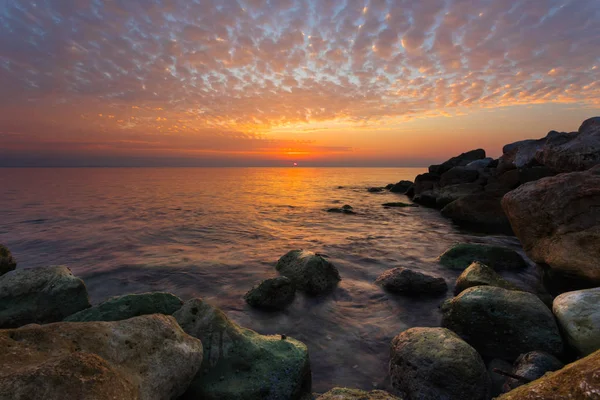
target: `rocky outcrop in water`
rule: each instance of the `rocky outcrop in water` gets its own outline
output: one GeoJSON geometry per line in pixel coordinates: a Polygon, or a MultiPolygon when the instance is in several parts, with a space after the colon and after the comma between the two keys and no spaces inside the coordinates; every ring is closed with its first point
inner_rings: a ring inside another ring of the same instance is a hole
{"type": "Polygon", "coordinates": [[[60,321],[66,317],[90,306],[87,290],[83,281],[75,277],[67,267],[61,266],[54,266],[45,268],[23,269],[15,270],[0,276],[0,328],[14,328],[32,323],[48,323],[60,321]]]}
{"type": "Polygon", "coordinates": [[[6,273],[16,269],[17,263],[9,249],[5,245],[0,244],[0,277],[6,273]]]}
{"type": "Polygon", "coordinates": [[[171,315],[181,307],[183,303],[178,297],[170,293],[158,292],[153,293],[133,294],[114,297],[96,306],[91,307],[76,313],[66,318],[65,321],[77,322],[96,321],[115,321],[127,319],[138,316],[152,314],[158,314],[171,315]]]}
{"type": "Polygon", "coordinates": [[[204,356],[200,370],[187,391],[182,398],[213,400],[221,399],[260,400],[299,399],[309,393],[311,388],[311,373],[307,347],[295,339],[283,336],[263,336],[251,330],[243,328],[230,321],[223,312],[200,299],[193,299],[184,303],[183,307],[173,315],[185,332],[201,340],[204,346],[204,356]]]}
{"type": "Polygon", "coordinates": [[[407,191],[413,186],[413,182],[405,180],[402,180],[392,186],[389,190],[394,193],[406,194],[407,191]]]}
{"type": "Polygon", "coordinates": [[[349,205],[344,205],[344,206],[337,208],[330,208],[326,210],[327,212],[334,213],[353,214],[357,214],[355,213],[357,212],[353,211],[353,207],[349,205]]]}
{"type": "Polygon", "coordinates": [[[17,329],[0,330],[0,399],[30,399],[34,398],[55,399],[115,399],[166,400],[176,398],[184,392],[196,373],[202,361],[202,345],[200,341],[184,333],[172,316],[149,315],[116,322],[55,323],[47,325],[30,325],[17,329]]]}
{"type": "Polygon", "coordinates": [[[489,396],[489,379],[485,365],[476,350],[451,331],[443,328],[411,328],[398,335],[392,340],[390,360],[390,372],[392,387],[408,399],[453,400],[487,400],[489,396]]]}
{"type": "Polygon", "coordinates": [[[280,310],[285,308],[292,303],[295,297],[296,288],[292,280],[284,276],[265,280],[251,289],[244,297],[247,303],[251,306],[268,310],[280,310]]]}
{"type": "Polygon", "coordinates": [[[553,304],[553,311],[563,332],[566,342],[581,355],[585,356],[594,352],[600,349],[600,287],[597,288],[564,293],[555,298],[553,304]]]}
{"type": "Polygon", "coordinates": [[[468,288],[478,286],[491,286],[498,287],[510,290],[519,290],[516,286],[503,278],[491,268],[477,261],[476,261],[463,271],[461,275],[457,279],[455,287],[454,294],[457,295],[468,288]]]}
{"type": "Polygon", "coordinates": [[[445,293],[447,289],[446,281],[442,278],[419,272],[406,268],[400,267],[385,271],[378,277],[375,283],[381,286],[388,291],[399,294],[412,295],[437,295],[445,293]]]}
{"type": "Polygon", "coordinates": [[[477,261],[490,267],[496,270],[519,270],[527,267],[525,260],[514,250],[503,247],[480,244],[468,243],[461,243],[453,246],[445,252],[438,258],[438,262],[444,266],[451,269],[462,271],[471,265],[472,263],[477,261]]]}
{"type": "Polygon", "coordinates": [[[309,251],[301,250],[292,250],[279,259],[277,263],[276,268],[282,275],[287,277],[293,281],[297,289],[312,295],[322,294],[333,290],[341,279],[337,268],[330,262],[322,256],[309,251]]]}
{"type": "MultiPolygon", "coordinates": [[[[552,372],[560,369],[564,367],[563,363],[555,357],[547,353],[538,351],[534,351],[520,356],[515,362],[512,370],[512,374],[530,381],[533,381],[542,377],[548,372],[552,372]]],[[[526,384],[523,380],[519,380],[512,378],[507,378],[505,392],[526,384]]]]}
{"type": "Polygon", "coordinates": [[[509,360],[513,361],[521,354],[533,351],[545,351],[552,354],[560,354],[563,349],[562,340],[553,314],[543,302],[533,294],[519,291],[513,291],[491,286],[477,286],[465,290],[455,297],[444,302],[442,306],[442,326],[455,332],[476,349],[484,356],[509,360]]]}

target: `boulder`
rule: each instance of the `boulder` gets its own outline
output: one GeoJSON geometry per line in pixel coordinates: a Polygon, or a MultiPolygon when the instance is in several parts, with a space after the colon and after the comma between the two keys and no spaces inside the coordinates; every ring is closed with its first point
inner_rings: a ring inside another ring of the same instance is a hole
{"type": "Polygon", "coordinates": [[[516,286],[503,278],[491,268],[475,260],[467,269],[466,268],[458,278],[456,282],[454,293],[456,295],[471,287],[480,286],[489,286],[500,287],[509,290],[519,290],[516,286]]]}
{"type": "Polygon", "coordinates": [[[519,170],[511,170],[503,173],[499,175],[495,176],[489,178],[485,187],[485,191],[497,197],[500,197],[512,190],[518,187],[521,183],[520,181],[519,170]]]}
{"type": "Polygon", "coordinates": [[[414,195],[418,195],[426,191],[429,191],[437,188],[439,185],[440,176],[436,174],[429,173],[425,173],[417,176],[414,183],[413,187],[414,195]]]}
{"type": "Polygon", "coordinates": [[[392,183],[388,184],[385,187],[386,190],[390,190],[396,185],[392,183]]]}
{"type": "Polygon", "coordinates": [[[71,323],[63,322],[46,325],[30,325],[17,329],[0,330],[0,399],[2,394],[11,393],[10,398],[29,399],[33,398],[56,399],[74,398],[81,399],[174,399],[183,393],[197,372],[202,360],[202,345],[200,341],[184,333],[173,317],[156,314],[132,318],[124,321],[71,323]]]}
{"type": "Polygon", "coordinates": [[[454,157],[439,165],[431,165],[429,168],[429,172],[431,173],[440,175],[449,170],[455,167],[460,166],[465,166],[474,161],[480,160],[486,158],[486,152],[482,149],[477,149],[464,153],[463,153],[458,156],[454,157]]]}
{"type": "Polygon", "coordinates": [[[65,321],[75,322],[98,321],[115,321],[127,319],[138,316],[152,314],[158,314],[171,315],[181,307],[183,303],[178,297],[170,293],[158,292],[153,293],[133,294],[114,297],[98,305],[78,312],[66,318],[65,321]]]}
{"type": "Polygon", "coordinates": [[[316,398],[316,400],[403,400],[387,392],[379,390],[374,390],[370,392],[365,391],[357,389],[341,388],[334,388],[326,393],[321,395],[316,398]]]}
{"type": "Polygon", "coordinates": [[[442,306],[442,325],[455,332],[476,349],[484,356],[503,359],[513,361],[521,354],[537,350],[555,354],[561,353],[563,349],[562,340],[552,312],[548,308],[536,295],[527,292],[513,291],[491,286],[477,286],[465,290],[455,297],[444,302],[442,306]]]}
{"type": "Polygon", "coordinates": [[[230,321],[223,312],[200,299],[193,299],[184,303],[183,307],[173,314],[185,332],[201,340],[204,345],[204,357],[200,370],[187,391],[182,398],[211,400],[222,399],[255,400],[299,399],[309,393],[311,388],[311,374],[307,347],[302,343],[285,335],[263,336],[251,330],[243,328],[230,321]]]}
{"type": "Polygon", "coordinates": [[[559,175],[528,183],[505,195],[502,201],[502,205],[515,233],[529,257],[537,263],[548,265],[554,272],[583,279],[595,284],[600,284],[600,209],[600,165],[587,171],[559,175]]]}
{"type": "Polygon", "coordinates": [[[491,382],[491,393],[492,399],[499,395],[505,392],[505,385],[507,378],[504,374],[499,373],[498,370],[504,372],[509,373],[512,371],[513,365],[505,360],[497,359],[491,359],[487,365],[488,374],[489,374],[491,382]]]}
{"type": "Polygon", "coordinates": [[[454,167],[441,175],[439,183],[439,186],[443,188],[443,187],[453,185],[471,183],[477,180],[479,176],[479,172],[477,170],[469,169],[465,167],[454,167]]]}
{"type": "Polygon", "coordinates": [[[580,355],[585,356],[594,352],[600,348],[600,288],[594,288],[592,289],[582,290],[564,293],[555,298],[553,304],[553,312],[557,319],[566,340],[569,345],[577,351],[580,355]]]}
{"type": "Polygon", "coordinates": [[[405,180],[402,180],[392,186],[389,190],[394,193],[398,193],[405,194],[408,190],[413,184],[413,182],[405,180]]]}
{"type": "Polygon", "coordinates": [[[455,334],[447,329],[441,328],[411,328],[398,335],[392,340],[390,362],[389,366],[392,386],[409,399],[452,400],[488,399],[490,382],[485,365],[477,351],[455,334]]]}
{"type": "Polygon", "coordinates": [[[337,268],[330,262],[322,256],[309,251],[301,250],[292,250],[279,259],[277,263],[276,268],[282,275],[287,277],[293,281],[297,289],[305,292],[311,295],[318,295],[333,290],[341,279],[337,268]]]}
{"type": "Polygon", "coordinates": [[[466,243],[460,243],[451,247],[438,258],[438,262],[450,269],[462,271],[468,267],[474,262],[477,261],[490,267],[497,271],[502,270],[519,270],[527,267],[528,265],[522,257],[515,251],[511,249],[503,247],[482,244],[466,243]]]}
{"type": "Polygon", "coordinates": [[[433,295],[444,294],[447,290],[447,286],[446,281],[442,278],[414,271],[410,269],[401,267],[397,267],[383,272],[377,279],[375,283],[387,290],[394,293],[410,295],[425,295],[429,294],[433,295]]]}
{"type": "Polygon", "coordinates": [[[357,213],[353,211],[353,207],[349,205],[345,205],[339,208],[331,208],[326,210],[327,212],[334,213],[352,214],[356,214],[357,213]]]}
{"type": "Polygon", "coordinates": [[[462,197],[447,205],[442,210],[442,215],[450,219],[456,224],[462,227],[473,230],[488,233],[503,233],[510,234],[512,233],[510,224],[501,206],[501,197],[487,193],[478,193],[462,197]]]}
{"type": "Polygon", "coordinates": [[[413,195],[412,201],[416,203],[426,207],[435,208],[437,207],[437,191],[429,190],[413,195]]]}
{"type": "Polygon", "coordinates": [[[370,193],[380,193],[384,191],[386,189],[383,187],[371,187],[366,190],[370,193]]]}
{"type": "Polygon", "coordinates": [[[390,203],[385,203],[381,205],[387,208],[395,208],[414,207],[418,207],[418,205],[416,204],[411,203],[395,202],[388,202],[390,203]]]}
{"type": "Polygon", "coordinates": [[[291,279],[284,276],[265,280],[251,289],[244,297],[244,298],[248,304],[254,307],[270,310],[279,310],[283,309],[292,303],[295,297],[295,286],[291,279]]]}
{"type": "Polygon", "coordinates": [[[446,186],[440,189],[436,193],[436,207],[442,209],[447,205],[463,197],[483,192],[483,186],[477,183],[465,183],[454,185],[446,186]]]}
{"type": "Polygon", "coordinates": [[[542,148],[546,142],[546,138],[536,139],[538,140],[529,139],[520,141],[505,145],[503,148],[503,154],[499,160],[498,170],[502,173],[514,169],[533,166],[539,164],[535,157],[537,152],[542,149],[542,148]]]}
{"type": "Polygon", "coordinates": [[[465,166],[467,169],[480,170],[487,168],[489,168],[492,163],[495,162],[493,158],[488,157],[486,158],[470,162],[465,166]]]}
{"type": "Polygon", "coordinates": [[[17,263],[9,249],[5,245],[0,244],[0,276],[15,269],[17,265],[17,263]]]}
{"type": "Polygon", "coordinates": [[[600,350],[557,371],[547,374],[541,378],[530,383],[519,387],[499,397],[498,400],[561,400],[568,399],[587,400],[598,399],[600,391],[600,350]]]}
{"type": "Polygon", "coordinates": [[[51,266],[53,267],[15,270],[0,276],[0,328],[13,328],[32,323],[48,323],[60,321],[72,314],[90,307],[88,294],[84,282],[80,279],[75,277],[67,267],[61,266],[51,266]]]}
{"type": "Polygon", "coordinates": [[[544,166],[535,166],[537,167],[524,168],[518,169],[519,183],[524,184],[530,182],[536,181],[543,178],[553,176],[557,174],[554,171],[544,166]]]}
{"type": "MultiPolygon", "coordinates": [[[[512,374],[519,376],[528,380],[533,381],[542,377],[548,372],[552,372],[560,369],[564,367],[563,363],[555,357],[547,353],[538,351],[535,351],[521,355],[516,361],[512,369],[512,374]]],[[[512,378],[508,378],[506,382],[506,391],[509,391],[526,383],[526,382],[512,378]]]]}

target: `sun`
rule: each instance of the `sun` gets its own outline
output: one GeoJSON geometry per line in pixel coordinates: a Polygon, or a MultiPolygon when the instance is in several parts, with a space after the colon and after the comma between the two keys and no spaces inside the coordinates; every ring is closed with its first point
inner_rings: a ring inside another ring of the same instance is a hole
{"type": "Polygon", "coordinates": [[[299,163],[295,162],[293,164],[294,167],[298,166],[298,164],[299,163]]]}

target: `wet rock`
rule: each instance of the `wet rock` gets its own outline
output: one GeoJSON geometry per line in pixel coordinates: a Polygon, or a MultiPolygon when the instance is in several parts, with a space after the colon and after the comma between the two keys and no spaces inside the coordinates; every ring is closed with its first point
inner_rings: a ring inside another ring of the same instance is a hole
{"type": "Polygon", "coordinates": [[[477,261],[474,262],[466,269],[462,273],[457,279],[454,294],[457,295],[468,288],[478,286],[489,286],[500,287],[509,290],[519,290],[516,286],[503,278],[491,268],[477,261]]]}
{"type": "Polygon", "coordinates": [[[390,203],[385,203],[381,205],[385,207],[395,208],[414,207],[418,207],[418,205],[417,204],[398,202],[388,202],[390,203]]]}
{"type": "Polygon", "coordinates": [[[0,331],[0,393],[15,393],[10,398],[28,399],[33,398],[56,399],[74,398],[79,399],[174,399],[183,393],[196,373],[202,360],[202,345],[200,341],[185,334],[172,316],[148,315],[115,322],[91,322],[77,323],[63,322],[46,325],[29,325],[21,328],[0,331]]]}
{"type": "Polygon", "coordinates": [[[600,288],[594,288],[592,289],[582,290],[564,293],[554,299],[553,306],[553,311],[564,334],[565,339],[571,347],[577,350],[579,354],[585,356],[600,349],[600,288]]]}
{"type": "Polygon", "coordinates": [[[251,400],[265,399],[269,400],[288,399],[292,400],[299,399],[309,393],[311,388],[311,374],[307,347],[302,343],[290,337],[276,336],[264,336],[248,329],[243,328],[230,321],[223,312],[200,299],[193,299],[186,302],[174,315],[181,327],[189,334],[201,340],[204,345],[204,357],[200,370],[182,399],[203,399],[207,400],[226,399],[251,400]]]}
{"type": "Polygon", "coordinates": [[[388,184],[385,187],[386,190],[390,190],[396,185],[392,183],[388,184]]]}
{"type": "Polygon", "coordinates": [[[500,373],[496,372],[497,369],[503,372],[510,373],[513,367],[512,364],[504,360],[498,359],[492,359],[487,365],[488,375],[490,376],[491,384],[491,394],[492,398],[493,398],[505,392],[505,384],[507,379],[506,376],[500,373]]]}
{"type": "Polygon", "coordinates": [[[465,167],[454,167],[441,175],[439,185],[442,188],[446,186],[461,184],[471,183],[477,180],[479,176],[478,170],[469,169],[465,167]]]}
{"type": "Polygon", "coordinates": [[[0,277],[6,273],[16,269],[17,263],[9,249],[5,245],[0,244],[0,277]]]}
{"type": "Polygon", "coordinates": [[[390,372],[392,386],[409,399],[452,400],[488,399],[490,382],[485,365],[476,350],[451,331],[443,328],[411,328],[398,335],[391,341],[390,372]]]}
{"type": "Polygon", "coordinates": [[[405,194],[408,190],[413,184],[413,182],[405,180],[402,180],[392,186],[389,190],[394,193],[398,193],[405,194]]]}
{"type": "Polygon", "coordinates": [[[282,275],[287,277],[293,281],[297,289],[305,292],[311,295],[316,295],[328,292],[334,289],[341,279],[337,268],[330,262],[320,255],[309,251],[301,250],[292,250],[279,259],[277,263],[276,268],[282,275]]]}
{"type": "Polygon", "coordinates": [[[342,388],[334,388],[326,393],[321,395],[316,398],[316,400],[403,400],[387,392],[379,390],[375,390],[370,392],[365,391],[356,389],[342,388]]]}
{"type": "Polygon", "coordinates": [[[480,244],[468,243],[461,243],[453,246],[441,255],[437,260],[445,267],[455,270],[463,270],[470,266],[473,262],[477,261],[490,267],[497,271],[502,270],[519,270],[527,267],[525,260],[514,250],[503,247],[480,244]]]}
{"type": "Polygon", "coordinates": [[[426,191],[429,191],[437,188],[439,185],[440,176],[436,174],[429,173],[425,173],[417,176],[414,183],[413,190],[415,196],[420,194],[426,191]]]}
{"type": "Polygon", "coordinates": [[[15,270],[0,276],[0,328],[13,328],[32,323],[47,323],[60,321],[74,313],[90,307],[88,294],[84,282],[80,279],[75,277],[67,267],[61,266],[51,266],[53,267],[15,270]]]}
{"type": "Polygon", "coordinates": [[[600,350],[582,359],[575,362],[555,372],[547,374],[543,377],[531,383],[519,387],[499,397],[498,400],[561,400],[568,399],[587,400],[598,399],[600,391],[600,350]]]}
{"type": "MultiPolygon", "coordinates": [[[[547,353],[538,351],[534,351],[520,356],[515,362],[514,366],[512,369],[512,374],[522,377],[530,381],[533,381],[542,377],[548,372],[556,371],[564,367],[563,363],[555,357],[547,353]]],[[[523,385],[525,382],[512,378],[508,378],[506,382],[506,391],[508,391],[523,385]]]]}
{"type": "Polygon", "coordinates": [[[546,305],[537,297],[533,294],[519,291],[513,291],[491,286],[477,286],[465,290],[455,297],[443,303],[442,308],[442,326],[454,331],[475,348],[484,356],[503,359],[513,361],[521,354],[536,350],[543,351],[553,354],[558,354],[563,350],[562,340],[553,315],[546,305]]]}
{"type": "Polygon", "coordinates": [[[295,295],[295,284],[288,278],[284,276],[262,281],[260,284],[252,288],[244,297],[244,298],[248,304],[254,307],[270,310],[282,310],[293,302],[295,295]]]}
{"type": "Polygon", "coordinates": [[[447,205],[463,197],[483,192],[483,188],[480,184],[474,183],[464,183],[466,184],[461,184],[446,186],[438,190],[436,194],[436,207],[442,209],[447,205]]]}
{"type": "Polygon", "coordinates": [[[345,205],[339,208],[333,208],[327,209],[327,212],[334,213],[353,214],[357,214],[353,211],[353,207],[349,205],[345,205]]]}
{"type": "Polygon", "coordinates": [[[181,307],[183,303],[178,297],[170,293],[158,292],[153,293],[133,294],[114,297],[96,306],[91,307],[76,313],[66,318],[65,321],[77,322],[96,321],[115,321],[127,319],[138,316],[152,314],[158,314],[171,315],[181,307]]]}
{"type": "Polygon", "coordinates": [[[435,208],[437,207],[437,192],[432,190],[428,190],[415,195],[412,200],[416,203],[420,205],[422,205],[426,207],[435,208]]]}
{"type": "Polygon", "coordinates": [[[430,275],[418,272],[402,267],[398,267],[386,271],[379,276],[375,282],[387,290],[394,293],[410,295],[425,295],[429,294],[433,295],[442,294],[447,291],[447,284],[443,278],[430,275]]]}
{"type": "Polygon", "coordinates": [[[505,195],[502,201],[502,205],[515,233],[529,257],[538,263],[548,265],[553,271],[587,280],[595,284],[600,284],[600,228],[600,165],[588,171],[557,175],[526,184],[505,195]]]}
{"type": "Polygon", "coordinates": [[[440,165],[433,165],[429,167],[429,172],[431,173],[440,175],[451,169],[455,167],[461,166],[465,166],[474,161],[480,160],[486,158],[486,152],[482,149],[476,149],[459,155],[448,160],[440,165]]]}
{"type": "Polygon", "coordinates": [[[380,193],[384,191],[386,189],[383,187],[372,187],[367,189],[367,191],[370,193],[380,193]]]}
{"type": "Polygon", "coordinates": [[[408,197],[410,198],[414,197],[415,193],[414,192],[414,184],[410,186],[404,194],[408,197]]]}
{"type": "Polygon", "coordinates": [[[503,210],[501,204],[501,197],[492,194],[484,193],[478,193],[462,197],[447,205],[442,210],[442,215],[450,219],[456,224],[464,228],[486,233],[503,233],[512,234],[510,223],[503,210]]]}

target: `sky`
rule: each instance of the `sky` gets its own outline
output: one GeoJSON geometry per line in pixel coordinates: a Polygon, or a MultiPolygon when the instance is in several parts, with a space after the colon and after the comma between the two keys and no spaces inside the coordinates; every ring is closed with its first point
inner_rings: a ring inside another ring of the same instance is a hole
{"type": "Polygon", "coordinates": [[[0,166],[289,166],[295,162],[302,166],[425,166],[474,148],[485,148],[490,156],[499,157],[503,145],[517,140],[542,137],[550,130],[575,131],[585,118],[600,115],[600,0],[22,0],[0,0],[0,166]]]}

